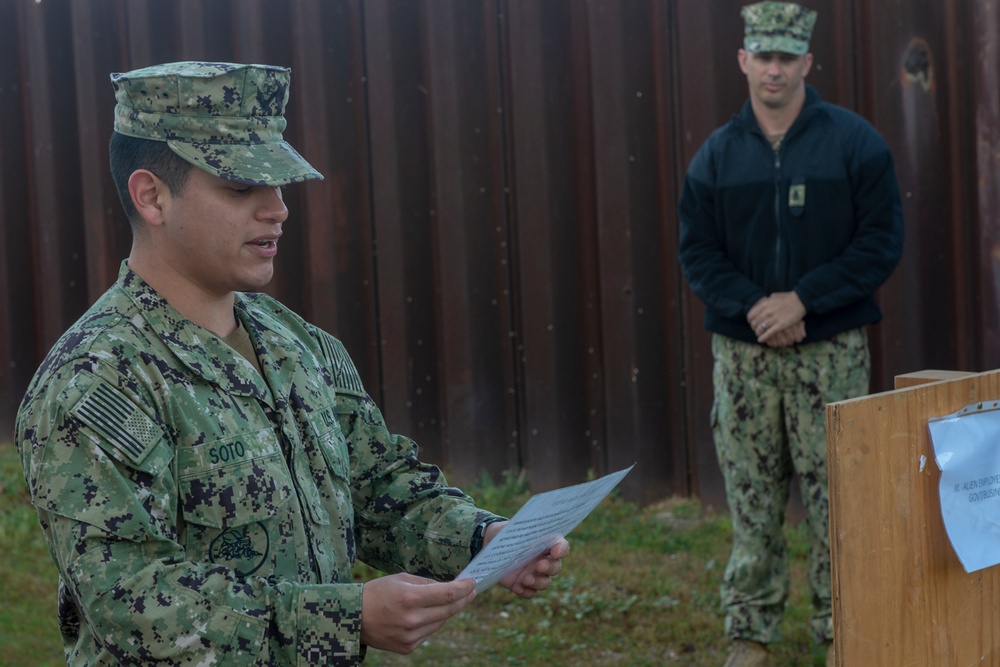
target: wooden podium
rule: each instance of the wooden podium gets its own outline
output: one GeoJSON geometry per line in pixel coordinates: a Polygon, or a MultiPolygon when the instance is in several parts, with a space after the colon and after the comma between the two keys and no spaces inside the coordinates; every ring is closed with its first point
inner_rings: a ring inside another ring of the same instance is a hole
{"type": "Polygon", "coordinates": [[[941,474],[935,462],[927,420],[953,413],[975,402],[1000,399],[1000,370],[976,374],[932,370],[897,377],[895,391],[829,404],[827,410],[831,547],[836,664],[842,667],[950,667],[1000,665],[1000,566],[966,574],[950,543],[942,520],[938,486],[941,474]]]}

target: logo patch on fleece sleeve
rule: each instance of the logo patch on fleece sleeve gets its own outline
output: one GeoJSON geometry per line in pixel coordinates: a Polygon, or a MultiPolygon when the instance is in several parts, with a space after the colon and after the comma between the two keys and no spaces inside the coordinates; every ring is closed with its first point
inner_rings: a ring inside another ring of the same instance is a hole
{"type": "Polygon", "coordinates": [[[71,411],[73,415],[96,432],[103,440],[102,446],[108,444],[116,450],[126,459],[139,466],[163,436],[162,430],[130,400],[104,382],[97,381],[87,392],[71,411]]]}

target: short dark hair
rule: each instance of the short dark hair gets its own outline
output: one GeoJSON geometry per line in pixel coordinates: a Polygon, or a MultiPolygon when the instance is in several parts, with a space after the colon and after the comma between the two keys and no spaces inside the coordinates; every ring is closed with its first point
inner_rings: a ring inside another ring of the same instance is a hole
{"type": "Polygon", "coordinates": [[[129,178],[137,169],[146,169],[153,173],[165,183],[172,194],[179,194],[183,191],[190,173],[194,166],[175,154],[165,142],[133,137],[113,131],[109,144],[110,167],[113,180],[126,215],[133,225],[138,219],[138,214],[128,189],[129,178]]]}

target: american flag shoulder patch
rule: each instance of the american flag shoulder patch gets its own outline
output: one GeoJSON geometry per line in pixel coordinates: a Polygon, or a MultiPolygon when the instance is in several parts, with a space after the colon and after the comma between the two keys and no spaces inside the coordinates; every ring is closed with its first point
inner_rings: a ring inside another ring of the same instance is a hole
{"type": "Polygon", "coordinates": [[[331,365],[331,370],[334,376],[335,390],[344,393],[353,394],[364,397],[366,393],[356,367],[347,352],[341,341],[323,332],[319,338],[323,354],[331,365]]]}
{"type": "Polygon", "coordinates": [[[140,465],[163,435],[162,430],[131,401],[120,392],[100,380],[89,389],[71,411],[74,416],[92,429],[124,457],[136,465],[140,465]]]}

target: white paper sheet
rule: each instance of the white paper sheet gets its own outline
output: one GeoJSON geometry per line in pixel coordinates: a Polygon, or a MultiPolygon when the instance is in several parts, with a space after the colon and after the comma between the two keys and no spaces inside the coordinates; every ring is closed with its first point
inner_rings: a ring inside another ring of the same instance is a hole
{"type": "Polygon", "coordinates": [[[957,413],[928,422],[937,464],[942,473],[939,488],[941,506],[944,524],[951,543],[964,569],[969,573],[1000,563],[1000,408],[1000,402],[991,401],[970,406],[957,413]]]}
{"type": "Polygon", "coordinates": [[[613,489],[635,465],[592,481],[532,496],[480,553],[476,556],[456,579],[475,578],[477,591],[482,592],[496,583],[507,573],[519,568],[549,549],[561,538],[567,536],[613,489]]]}

